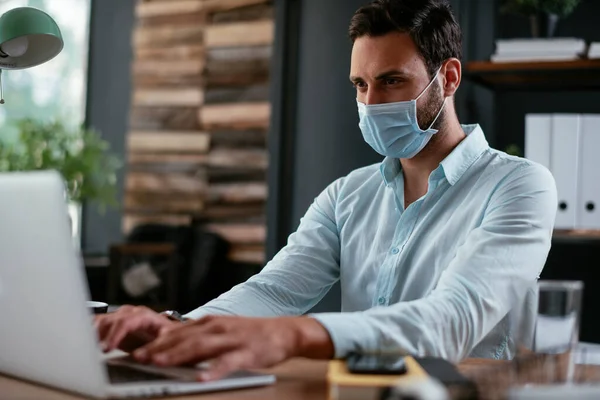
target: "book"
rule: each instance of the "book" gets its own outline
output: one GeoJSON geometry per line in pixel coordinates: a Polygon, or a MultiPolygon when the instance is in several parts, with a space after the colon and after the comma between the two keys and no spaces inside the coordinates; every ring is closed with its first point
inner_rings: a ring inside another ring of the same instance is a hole
{"type": "Polygon", "coordinates": [[[588,58],[593,59],[595,59],[600,58],[600,42],[594,42],[590,44],[588,54],[588,58]]]}
{"type": "Polygon", "coordinates": [[[525,62],[548,61],[569,61],[576,60],[581,58],[581,56],[577,54],[567,53],[531,53],[529,54],[525,53],[521,54],[517,53],[510,53],[508,54],[493,54],[490,59],[493,62],[525,62]]]}
{"type": "Polygon", "coordinates": [[[584,39],[576,38],[520,38],[518,39],[500,39],[496,40],[496,54],[514,53],[518,52],[523,53],[527,53],[532,51],[541,52],[553,52],[579,54],[584,53],[586,49],[586,43],[584,39]]]}

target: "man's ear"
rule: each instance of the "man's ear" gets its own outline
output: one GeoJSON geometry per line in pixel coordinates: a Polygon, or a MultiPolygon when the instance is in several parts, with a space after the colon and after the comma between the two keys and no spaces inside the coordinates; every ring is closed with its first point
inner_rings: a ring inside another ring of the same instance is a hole
{"type": "Polygon", "coordinates": [[[450,97],[454,95],[460,84],[462,75],[462,68],[461,63],[458,59],[454,58],[449,58],[441,69],[440,74],[443,79],[442,83],[444,92],[444,97],[450,97]]]}

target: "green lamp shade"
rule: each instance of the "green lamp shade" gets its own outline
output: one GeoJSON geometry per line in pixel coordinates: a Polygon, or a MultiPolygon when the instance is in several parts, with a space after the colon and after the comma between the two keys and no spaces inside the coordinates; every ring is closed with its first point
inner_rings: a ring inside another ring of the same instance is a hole
{"type": "Polygon", "coordinates": [[[50,60],[60,53],[64,45],[61,33],[57,24],[49,15],[42,11],[31,7],[21,7],[8,11],[0,17],[0,69],[14,70],[34,67],[50,60]]]}

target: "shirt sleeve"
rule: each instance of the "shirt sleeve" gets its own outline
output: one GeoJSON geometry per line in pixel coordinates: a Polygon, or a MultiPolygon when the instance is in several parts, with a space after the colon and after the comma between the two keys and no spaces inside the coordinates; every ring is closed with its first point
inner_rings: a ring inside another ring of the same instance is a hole
{"type": "Polygon", "coordinates": [[[548,170],[536,164],[527,164],[515,170],[504,179],[491,196],[480,226],[471,232],[448,267],[442,274],[436,287],[427,297],[386,307],[379,307],[362,312],[312,314],[329,332],[335,345],[336,357],[345,357],[350,351],[371,351],[392,350],[411,354],[437,356],[457,362],[468,356],[471,350],[502,320],[512,308],[518,306],[537,279],[545,263],[549,251],[556,212],[557,197],[554,179],[548,170]]]}
{"type": "Polygon", "coordinates": [[[287,244],[265,267],[262,271],[251,278],[203,306],[188,313],[183,317],[196,319],[206,315],[236,315],[254,317],[266,317],[300,315],[305,313],[320,301],[339,278],[340,244],[338,230],[335,220],[335,206],[342,179],[333,183],[316,198],[301,221],[298,230],[290,236],[287,244]]]}

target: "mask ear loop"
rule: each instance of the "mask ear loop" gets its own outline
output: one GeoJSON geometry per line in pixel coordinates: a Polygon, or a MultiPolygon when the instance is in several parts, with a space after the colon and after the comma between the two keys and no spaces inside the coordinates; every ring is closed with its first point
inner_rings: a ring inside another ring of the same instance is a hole
{"type": "Polygon", "coordinates": [[[430,82],[423,90],[415,99],[416,102],[431,86],[435,81],[437,78],[440,71],[443,66],[443,65],[439,67],[433,78],[430,82]]]}
{"type": "Polygon", "coordinates": [[[438,113],[430,125],[427,129],[427,130],[431,129],[431,128],[435,123],[441,114],[444,108],[445,108],[446,100],[446,96],[443,101],[442,105],[438,113]]]}
{"type": "MultiPolygon", "coordinates": [[[[443,66],[443,65],[439,67],[439,68],[435,74],[434,77],[427,86],[418,96],[415,100],[415,102],[426,92],[435,81],[437,78],[440,71],[443,66]]],[[[429,130],[435,123],[441,114],[443,110],[445,107],[446,102],[446,98],[445,96],[441,107],[436,116],[430,125],[426,130],[429,130]]]]}

